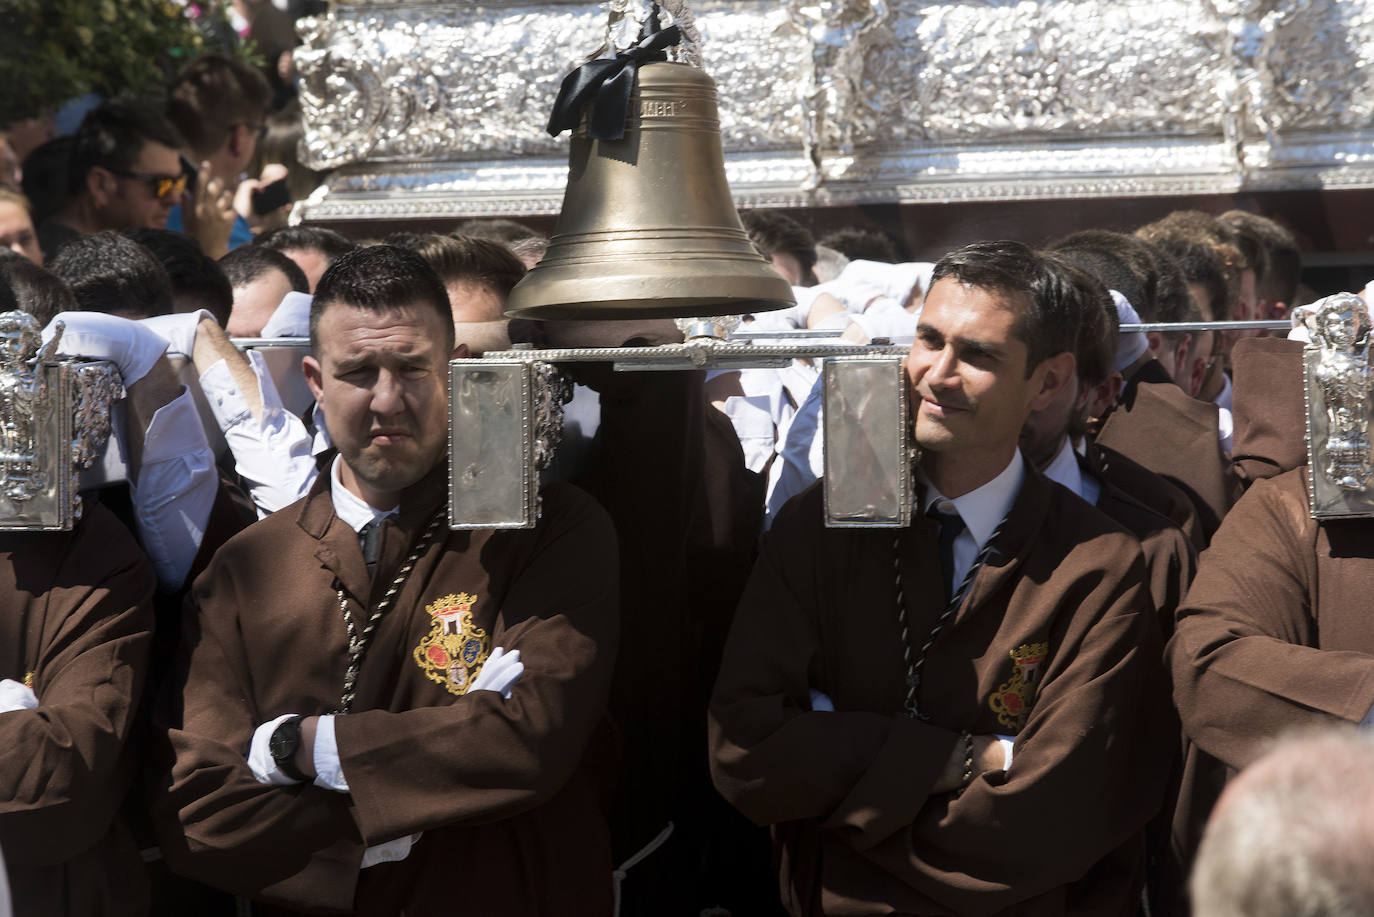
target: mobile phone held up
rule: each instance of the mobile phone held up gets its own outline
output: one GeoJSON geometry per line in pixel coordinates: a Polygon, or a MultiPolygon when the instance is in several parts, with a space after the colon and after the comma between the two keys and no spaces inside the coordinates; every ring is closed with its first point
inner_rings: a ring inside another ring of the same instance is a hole
{"type": "Polygon", "coordinates": [[[268,214],[292,202],[286,178],[283,178],[251,191],[251,206],[255,215],[262,216],[268,214]]]}

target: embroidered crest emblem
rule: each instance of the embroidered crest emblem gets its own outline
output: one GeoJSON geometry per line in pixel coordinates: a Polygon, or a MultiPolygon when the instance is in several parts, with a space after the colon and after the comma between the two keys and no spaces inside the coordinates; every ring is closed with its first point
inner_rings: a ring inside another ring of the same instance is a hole
{"type": "Polygon", "coordinates": [[[1044,662],[1048,652],[1048,642],[1021,645],[1009,653],[1014,667],[1012,678],[1000,685],[989,701],[990,706],[1003,726],[1018,732],[1022,727],[1035,698],[1044,662]]]}
{"type": "Polygon", "coordinates": [[[434,620],[430,631],[413,651],[413,659],[429,679],[443,686],[453,695],[463,695],[479,672],[489,653],[487,631],[472,625],[471,608],[478,596],[465,593],[444,595],[425,608],[434,620]]]}

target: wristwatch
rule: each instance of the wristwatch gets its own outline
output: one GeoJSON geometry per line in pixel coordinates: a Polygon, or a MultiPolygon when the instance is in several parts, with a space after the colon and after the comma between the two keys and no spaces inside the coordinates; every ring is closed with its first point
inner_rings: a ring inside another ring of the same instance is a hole
{"type": "Polygon", "coordinates": [[[282,721],[275,729],[269,739],[268,748],[277,768],[288,777],[298,782],[304,782],[310,779],[295,765],[295,756],[301,745],[301,726],[302,716],[296,715],[282,721]]]}

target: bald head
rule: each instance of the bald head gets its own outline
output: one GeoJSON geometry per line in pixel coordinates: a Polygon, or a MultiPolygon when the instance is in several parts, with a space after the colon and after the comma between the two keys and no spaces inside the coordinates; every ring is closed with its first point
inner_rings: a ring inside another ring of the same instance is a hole
{"type": "Polygon", "coordinates": [[[1286,739],[1240,774],[1226,789],[1209,821],[1190,881],[1194,917],[1340,917],[1374,913],[1374,804],[1374,736],[1343,728],[1286,739]]]}

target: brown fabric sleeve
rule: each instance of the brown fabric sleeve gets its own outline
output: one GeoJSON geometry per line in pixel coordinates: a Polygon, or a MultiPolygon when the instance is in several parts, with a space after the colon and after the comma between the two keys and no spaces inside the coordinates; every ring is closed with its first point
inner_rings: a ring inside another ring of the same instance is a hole
{"type": "Polygon", "coordinates": [[[908,828],[883,837],[871,832],[840,832],[842,839],[897,878],[957,914],[988,914],[1077,880],[1108,852],[1122,845],[1158,811],[1175,742],[1160,659],[1160,636],[1143,587],[1144,573],[1138,559],[1095,574],[1100,580],[1050,641],[1057,649],[1027,724],[1016,738],[1012,768],[980,775],[959,797],[933,797],[908,828]]]}
{"type": "Polygon", "coordinates": [[[1174,697],[1187,735],[1209,754],[1238,770],[1263,751],[1263,743],[1287,729],[1339,719],[1358,723],[1374,705],[1374,655],[1315,648],[1317,630],[1310,602],[1316,593],[1315,543],[1318,524],[1309,518],[1300,469],[1267,481],[1258,481],[1230,513],[1201,562],[1198,574],[1179,614],[1175,634],[1167,650],[1174,681],[1174,697]]]}
{"type": "Polygon", "coordinates": [[[831,818],[838,824],[866,824],[868,819],[888,817],[871,811],[877,793],[885,804],[910,813],[922,806],[959,736],[945,729],[891,715],[868,712],[812,712],[809,693],[818,665],[814,611],[800,596],[818,596],[807,583],[815,575],[817,559],[808,540],[808,527],[795,517],[796,503],[788,507],[763,541],[759,557],[732,625],[711,703],[709,724],[712,778],[722,795],[755,823],[764,825],[805,818],[831,818]],[[901,787],[896,799],[887,798],[894,786],[901,787]],[[899,773],[902,779],[893,785],[890,778],[899,773]]]}
{"type": "Polygon", "coordinates": [[[395,712],[372,710],[335,719],[341,766],[356,806],[356,822],[369,845],[422,830],[469,821],[491,821],[533,808],[549,799],[568,782],[604,713],[617,644],[618,578],[614,532],[604,511],[586,498],[559,510],[545,502],[546,533],[504,599],[493,644],[519,651],[524,670],[508,699],[493,691],[469,692],[450,705],[395,712]]]}
{"type": "Polygon", "coordinates": [[[279,787],[257,783],[245,760],[252,735],[260,720],[251,700],[253,695],[238,629],[235,588],[223,564],[199,581],[187,604],[180,655],[167,702],[157,716],[167,735],[165,753],[174,757],[154,802],[154,822],[164,857],[174,872],[225,890],[271,901],[350,909],[364,847],[349,810],[349,797],[307,784],[279,787]]]}
{"type": "MultiPolygon", "coordinates": [[[[0,843],[12,868],[60,863],[86,850],[108,831],[132,774],[133,753],[125,747],[144,685],[152,634],[151,599],[156,583],[150,566],[119,523],[102,509],[94,509],[78,531],[56,570],[32,571],[43,577],[47,588],[34,595],[26,613],[43,621],[42,657],[37,660],[32,687],[40,703],[37,709],[0,713],[0,746],[6,750],[0,768],[0,843]]],[[[31,556],[20,550],[11,555],[15,567],[59,561],[59,557],[31,556]]],[[[18,539],[53,539],[57,535],[25,534],[18,539]]],[[[9,582],[12,603],[24,593],[9,582]]]]}

